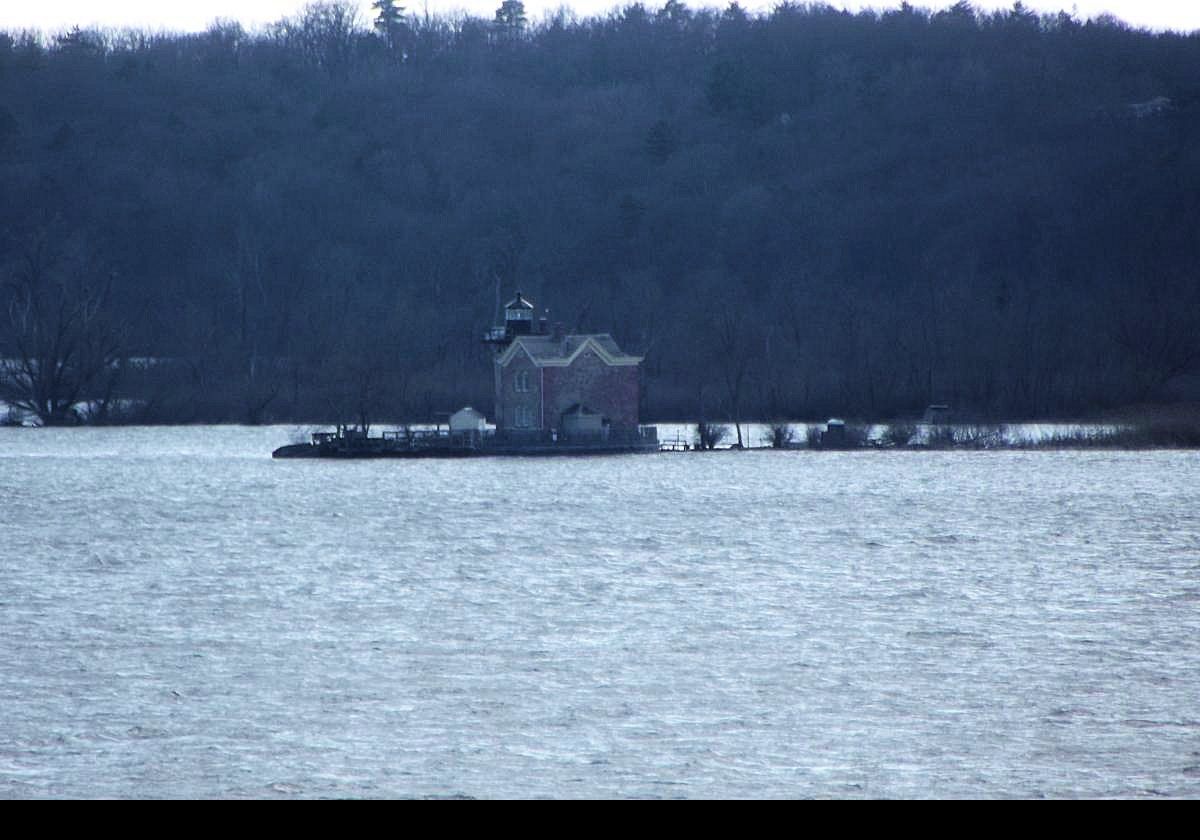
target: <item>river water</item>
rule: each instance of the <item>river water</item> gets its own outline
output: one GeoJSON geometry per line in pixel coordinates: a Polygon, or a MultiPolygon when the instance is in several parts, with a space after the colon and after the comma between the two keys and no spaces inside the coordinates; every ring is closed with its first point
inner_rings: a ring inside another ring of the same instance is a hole
{"type": "Polygon", "coordinates": [[[1193,452],[743,452],[582,458],[335,462],[270,460],[270,450],[289,441],[288,428],[203,427],[176,429],[0,429],[0,797],[793,797],[1200,796],[1200,454],[1193,452]]]}

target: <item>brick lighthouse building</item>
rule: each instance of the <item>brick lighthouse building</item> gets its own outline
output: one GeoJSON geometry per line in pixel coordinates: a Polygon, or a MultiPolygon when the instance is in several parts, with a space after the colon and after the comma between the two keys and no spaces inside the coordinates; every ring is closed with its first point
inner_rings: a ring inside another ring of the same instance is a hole
{"type": "Polygon", "coordinates": [[[644,357],[624,354],[610,334],[565,334],[559,325],[547,330],[546,318],[535,318],[535,306],[520,293],[505,306],[504,325],[489,329],[484,339],[494,350],[495,423],[498,437],[582,441],[639,441],[640,365],[644,357]]]}

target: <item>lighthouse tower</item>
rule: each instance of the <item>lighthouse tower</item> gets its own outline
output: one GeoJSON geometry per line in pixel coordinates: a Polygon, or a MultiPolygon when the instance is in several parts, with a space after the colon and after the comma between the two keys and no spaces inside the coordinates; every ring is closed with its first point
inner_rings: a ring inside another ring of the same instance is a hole
{"type": "Polygon", "coordinates": [[[517,336],[535,335],[535,306],[518,291],[515,298],[505,305],[503,326],[493,327],[486,332],[483,339],[484,343],[492,345],[497,352],[503,351],[517,336]]]}
{"type": "Polygon", "coordinates": [[[535,307],[531,302],[525,299],[519,290],[515,298],[505,305],[505,332],[510,339],[520,335],[529,335],[533,333],[535,307]]]}

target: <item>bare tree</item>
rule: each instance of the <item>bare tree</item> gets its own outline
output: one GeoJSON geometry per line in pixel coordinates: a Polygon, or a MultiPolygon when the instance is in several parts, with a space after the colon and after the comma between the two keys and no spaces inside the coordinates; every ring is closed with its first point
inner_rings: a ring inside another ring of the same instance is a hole
{"type": "Polygon", "coordinates": [[[792,447],[795,441],[795,434],[791,424],[785,421],[775,421],[769,425],[770,443],[772,448],[779,449],[786,449],[792,447]]]}
{"type": "Polygon", "coordinates": [[[412,384],[409,364],[404,363],[405,355],[399,343],[392,337],[376,332],[344,337],[332,350],[320,378],[325,400],[325,413],[340,425],[356,428],[366,435],[372,426],[383,420],[409,419],[412,384]]]}
{"type": "Polygon", "coordinates": [[[1133,364],[1140,385],[1137,395],[1138,400],[1146,400],[1161,396],[1162,389],[1175,377],[1200,371],[1200,333],[1196,328],[1196,314],[1200,301],[1200,283],[1190,276],[1156,278],[1115,292],[1110,306],[1113,339],[1133,364]]]}
{"type": "Polygon", "coordinates": [[[333,76],[342,76],[349,70],[358,41],[365,33],[358,6],[345,0],[333,0],[329,2],[314,2],[304,7],[297,18],[284,19],[273,26],[274,36],[282,43],[299,50],[311,64],[322,68],[333,76]]]}
{"type": "Polygon", "coordinates": [[[0,327],[0,399],[37,417],[46,426],[75,424],[83,419],[77,409],[84,401],[96,401],[106,414],[122,371],[123,331],[108,312],[112,276],[99,280],[55,230],[47,226],[13,248],[18,257],[0,273],[0,327]]]}
{"type": "Polygon", "coordinates": [[[719,313],[712,324],[715,354],[714,363],[724,389],[727,402],[735,426],[738,449],[744,448],[744,444],[741,426],[743,402],[748,390],[748,383],[755,363],[754,350],[746,321],[739,312],[727,309],[719,313]]]}
{"type": "Polygon", "coordinates": [[[700,421],[697,425],[697,448],[704,450],[713,450],[728,437],[728,427],[722,424],[700,421]]]}

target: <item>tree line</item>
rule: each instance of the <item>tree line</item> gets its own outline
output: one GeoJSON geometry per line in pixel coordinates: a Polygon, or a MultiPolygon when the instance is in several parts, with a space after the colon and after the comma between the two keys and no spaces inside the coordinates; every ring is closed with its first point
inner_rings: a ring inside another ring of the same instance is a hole
{"type": "Polygon", "coordinates": [[[426,420],[467,403],[490,407],[490,359],[477,339],[518,287],[569,329],[612,332],[624,348],[646,355],[644,418],[910,417],[931,402],[998,419],[1077,415],[1129,404],[1198,398],[1200,387],[1200,36],[1136,31],[1113,19],[1034,14],[1023,7],[983,14],[964,2],[937,13],[908,6],[861,14],[783,2],[767,13],[634,4],[583,20],[564,11],[532,23],[517,0],[504,0],[493,18],[418,15],[381,0],[370,20],[346,3],[319,3],[258,32],[220,21],[199,35],[75,29],[51,38],[25,31],[0,34],[0,398],[51,423],[77,422],[82,401],[96,422],[426,420]]]}

